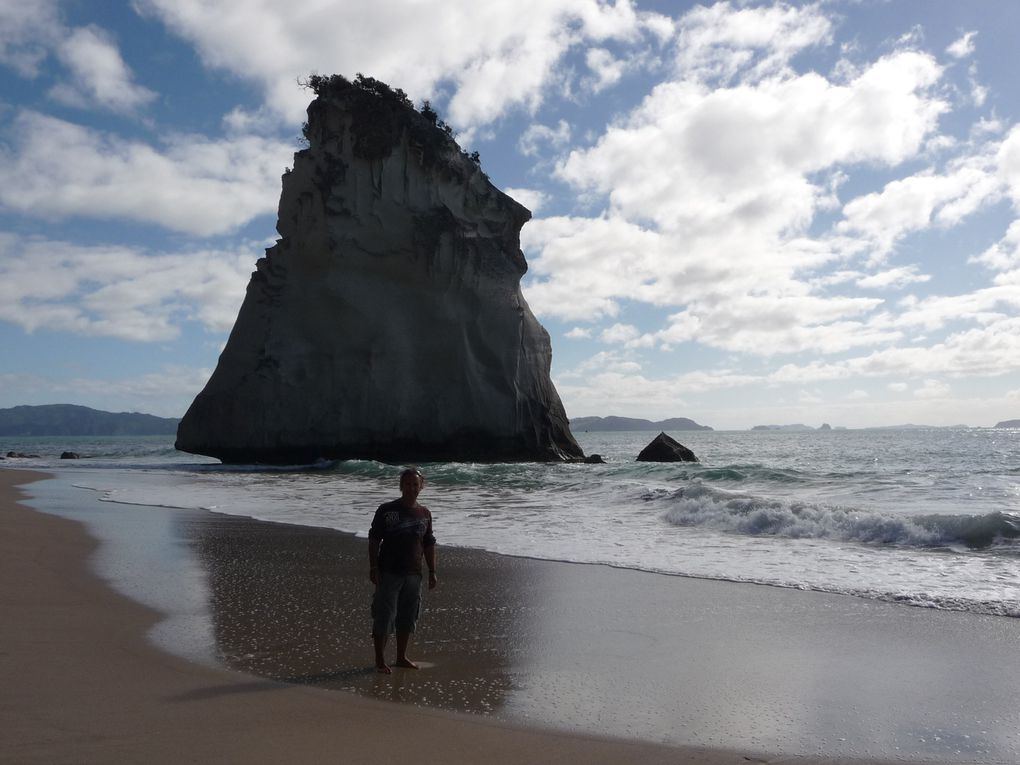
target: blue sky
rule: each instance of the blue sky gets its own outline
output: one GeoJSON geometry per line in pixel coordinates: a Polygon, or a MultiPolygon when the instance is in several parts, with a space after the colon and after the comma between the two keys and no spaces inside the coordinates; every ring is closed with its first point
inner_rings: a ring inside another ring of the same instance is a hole
{"type": "Polygon", "coordinates": [[[492,179],[535,213],[521,235],[530,270],[523,283],[526,298],[553,338],[553,376],[569,415],[686,416],[721,430],[795,422],[861,427],[901,423],[989,425],[1020,416],[1020,96],[1019,4],[1010,0],[846,0],[816,3],[541,0],[478,3],[474,0],[283,3],[203,0],[0,0],[0,407],[61,402],[179,417],[208,378],[233,322],[255,260],[274,242],[281,173],[292,161],[310,94],[297,83],[311,73],[367,74],[432,103],[492,179]]]}

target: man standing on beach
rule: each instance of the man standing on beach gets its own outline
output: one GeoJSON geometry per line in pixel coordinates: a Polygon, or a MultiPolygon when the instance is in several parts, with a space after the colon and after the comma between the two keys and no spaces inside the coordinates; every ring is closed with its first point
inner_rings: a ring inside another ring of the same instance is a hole
{"type": "Polygon", "coordinates": [[[376,511],[369,533],[370,581],[376,586],[372,603],[373,635],[376,670],[389,675],[392,671],[386,663],[384,654],[389,634],[396,629],[397,655],[396,666],[416,670],[417,665],[407,657],[407,648],[420,612],[423,557],[428,567],[428,586],[430,590],[437,586],[435,544],[430,511],[416,501],[424,485],[424,477],[420,470],[409,468],[400,474],[401,498],[383,504],[376,511]]]}

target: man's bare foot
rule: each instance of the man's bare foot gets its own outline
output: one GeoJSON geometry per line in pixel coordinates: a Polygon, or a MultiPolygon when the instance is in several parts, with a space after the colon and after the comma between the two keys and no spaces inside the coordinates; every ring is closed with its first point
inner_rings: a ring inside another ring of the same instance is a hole
{"type": "Polygon", "coordinates": [[[376,665],[376,669],[377,673],[384,674],[391,674],[392,672],[391,668],[384,663],[376,665]]]}
{"type": "Polygon", "coordinates": [[[412,661],[406,658],[402,658],[395,661],[395,666],[408,669],[419,669],[418,665],[412,661]]]}

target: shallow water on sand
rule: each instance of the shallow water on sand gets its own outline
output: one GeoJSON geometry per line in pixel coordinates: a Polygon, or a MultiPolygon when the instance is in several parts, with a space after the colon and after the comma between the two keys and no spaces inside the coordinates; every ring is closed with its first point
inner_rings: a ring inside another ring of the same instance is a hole
{"type": "MultiPolygon", "coordinates": [[[[636,463],[633,458],[655,433],[577,433],[586,453],[602,453],[608,464],[427,464],[428,483],[421,500],[433,509],[441,543],[545,559],[607,564],[625,568],[839,593],[933,608],[1020,617],[1020,431],[997,429],[941,429],[789,432],[686,432],[673,434],[698,454],[700,463],[670,464],[636,463]]],[[[289,469],[228,466],[173,451],[170,438],[12,441],[5,448],[38,453],[41,457],[24,465],[58,469],[105,501],[198,509],[365,534],[374,507],[394,495],[397,468],[373,462],[352,461],[289,469]],[[88,458],[64,462],[51,457],[68,447],[88,458]]]]}
{"type": "Polygon", "coordinates": [[[440,551],[441,587],[429,596],[412,655],[426,660],[422,670],[378,676],[371,667],[365,540],[307,526],[255,522],[235,516],[101,501],[100,495],[60,479],[31,484],[34,505],[85,522],[101,541],[94,566],[121,591],[169,614],[152,635],[158,645],[196,660],[218,662],[260,676],[407,703],[586,733],[758,752],[914,760],[928,762],[1004,763],[1020,761],[1020,682],[1011,668],[1020,642],[1020,619],[899,606],[867,599],[492,555],[476,550],[445,547],[440,551]]]}

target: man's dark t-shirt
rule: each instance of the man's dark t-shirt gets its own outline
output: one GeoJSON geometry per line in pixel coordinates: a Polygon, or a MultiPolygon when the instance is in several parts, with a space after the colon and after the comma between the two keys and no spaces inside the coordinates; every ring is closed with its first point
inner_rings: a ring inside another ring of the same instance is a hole
{"type": "Polygon", "coordinates": [[[369,533],[369,539],[381,541],[378,562],[381,571],[401,575],[422,574],[421,560],[425,548],[434,545],[436,541],[432,531],[432,519],[430,511],[421,504],[409,509],[401,500],[394,500],[380,506],[375,513],[369,533]]]}

